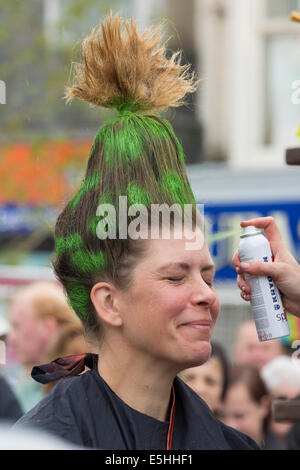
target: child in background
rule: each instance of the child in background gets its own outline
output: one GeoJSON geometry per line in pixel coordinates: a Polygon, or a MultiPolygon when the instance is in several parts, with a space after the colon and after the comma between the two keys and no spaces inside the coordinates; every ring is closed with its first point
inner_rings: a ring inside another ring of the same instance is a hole
{"type": "Polygon", "coordinates": [[[261,377],[259,372],[255,367],[246,365],[242,366],[233,366],[230,372],[227,392],[225,397],[223,422],[228,425],[251,436],[264,450],[278,449],[282,449],[282,446],[270,428],[271,408],[271,400],[264,382],[261,377]]]}
{"type": "Polygon", "coordinates": [[[217,417],[222,417],[223,401],[226,393],[228,378],[228,363],[225,353],[220,345],[214,342],[211,342],[212,352],[208,361],[203,365],[187,369],[181,372],[180,376],[207,404],[217,417]]]}

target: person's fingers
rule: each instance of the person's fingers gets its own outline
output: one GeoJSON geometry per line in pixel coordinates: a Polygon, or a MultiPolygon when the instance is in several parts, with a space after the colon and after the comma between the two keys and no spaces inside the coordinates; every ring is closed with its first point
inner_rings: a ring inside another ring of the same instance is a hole
{"type": "Polygon", "coordinates": [[[250,301],[251,297],[250,294],[248,294],[242,291],[240,294],[241,298],[246,301],[250,301]]]}
{"type": "Polygon", "coordinates": [[[272,241],[277,242],[282,242],[282,238],[278,228],[273,217],[269,216],[267,217],[263,217],[251,219],[247,221],[242,221],[240,225],[244,227],[251,225],[264,229],[264,232],[268,239],[272,239],[272,241]]]}
{"type": "Polygon", "coordinates": [[[239,274],[246,273],[259,276],[271,276],[275,281],[282,272],[284,268],[282,263],[278,262],[268,262],[255,261],[251,262],[241,262],[239,266],[239,274]]]}
{"type": "Polygon", "coordinates": [[[275,222],[274,218],[269,216],[270,217],[263,217],[251,219],[247,221],[241,221],[241,227],[245,227],[250,225],[254,225],[255,227],[263,229],[265,235],[269,241],[271,246],[271,249],[274,255],[286,255],[287,249],[285,246],[278,228],[275,222]]]}
{"type": "Polygon", "coordinates": [[[238,275],[237,278],[237,284],[240,290],[244,292],[245,293],[250,293],[251,289],[250,286],[245,280],[242,275],[238,275]]]}
{"type": "Polygon", "coordinates": [[[271,246],[271,250],[273,254],[276,261],[283,261],[292,265],[295,267],[299,266],[299,264],[287,247],[283,241],[280,233],[275,221],[273,217],[260,217],[262,218],[251,219],[247,221],[243,221],[240,225],[244,227],[250,225],[254,225],[259,228],[264,228],[264,233],[269,241],[271,246]]]}
{"type": "Polygon", "coordinates": [[[232,260],[232,264],[234,268],[235,268],[240,265],[240,260],[238,252],[238,251],[237,249],[233,256],[232,260]]]}

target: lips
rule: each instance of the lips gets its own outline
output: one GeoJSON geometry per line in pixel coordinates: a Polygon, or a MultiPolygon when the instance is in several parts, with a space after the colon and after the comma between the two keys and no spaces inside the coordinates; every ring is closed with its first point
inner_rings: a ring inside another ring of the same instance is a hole
{"type": "Polygon", "coordinates": [[[210,320],[196,320],[194,321],[186,322],[180,325],[181,326],[187,326],[197,328],[201,328],[203,327],[210,328],[212,324],[212,321],[210,320]]]}

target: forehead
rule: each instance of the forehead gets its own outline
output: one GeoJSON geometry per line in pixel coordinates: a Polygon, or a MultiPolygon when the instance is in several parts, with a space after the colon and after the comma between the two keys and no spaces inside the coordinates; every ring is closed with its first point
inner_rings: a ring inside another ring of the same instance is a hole
{"type": "Polygon", "coordinates": [[[190,265],[213,265],[213,262],[207,246],[203,238],[197,245],[196,249],[190,250],[187,245],[193,241],[184,237],[177,239],[173,237],[169,239],[147,240],[147,252],[145,260],[146,263],[150,263],[154,267],[164,267],[168,265],[175,268],[180,264],[187,263],[190,265]]]}
{"type": "Polygon", "coordinates": [[[299,393],[300,392],[300,388],[299,384],[297,384],[292,380],[286,377],[284,383],[281,384],[272,390],[271,391],[272,395],[276,396],[280,396],[281,395],[291,399],[296,397],[299,393]]]}
{"type": "Polygon", "coordinates": [[[230,387],[228,394],[231,398],[234,398],[234,405],[239,406],[240,404],[243,406],[245,405],[247,401],[251,400],[247,386],[243,383],[239,382],[234,384],[230,387]]]}

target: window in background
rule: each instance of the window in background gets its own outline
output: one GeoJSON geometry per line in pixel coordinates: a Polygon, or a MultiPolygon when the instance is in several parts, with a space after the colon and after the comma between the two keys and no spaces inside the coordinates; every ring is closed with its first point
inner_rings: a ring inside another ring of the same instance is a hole
{"type": "Polygon", "coordinates": [[[292,95],[295,90],[292,87],[293,82],[300,79],[300,25],[293,24],[289,19],[290,12],[294,10],[300,10],[300,0],[266,0],[265,9],[265,17],[263,22],[264,42],[265,68],[264,72],[265,88],[264,116],[265,118],[264,125],[263,144],[277,146],[299,144],[295,135],[297,127],[300,123],[300,111],[299,106],[292,102],[292,95]],[[299,34],[295,34],[295,26],[298,26],[299,34]]]}
{"type": "Polygon", "coordinates": [[[298,4],[299,4],[298,0],[267,0],[266,3],[266,16],[269,17],[286,17],[289,15],[290,11],[295,10],[298,8],[298,4]]]}
{"type": "Polygon", "coordinates": [[[288,34],[275,34],[265,39],[265,53],[266,57],[265,66],[265,118],[264,141],[264,145],[279,145],[292,144],[295,140],[296,129],[300,123],[300,110],[299,106],[292,102],[292,95],[295,90],[292,87],[293,82],[300,79],[300,35],[288,34]]]}
{"type": "Polygon", "coordinates": [[[132,16],[141,28],[147,27],[151,21],[165,14],[166,6],[166,0],[110,0],[110,2],[100,2],[97,0],[44,0],[44,16],[45,34],[48,42],[55,46],[62,43],[67,45],[80,43],[81,39],[85,37],[92,27],[96,26],[101,18],[112,10],[113,13],[119,13],[128,18],[132,16]]]}
{"type": "Polygon", "coordinates": [[[219,71],[219,76],[224,76],[224,92],[226,99],[226,109],[223,116],[223,124],[227,131],[228,139],[228,159],[234,166],[260,168],[270,166],[274,167],[283,167],[285,151],[287,147],[299,146],[299,139],[296,134],[297,128],[300,124],[300,105],[291,100],[296,89],[292,88],[295,81],[300,80],[300,24],[290,21],[290,14],[292,10],[300,11],[300,1],[270,0],[244,0],[240,2],[231,0],[225,3],[227,7],[225,19],[226,41],[224,47],[226,54],[225,67],[219,71]]]}

